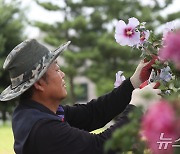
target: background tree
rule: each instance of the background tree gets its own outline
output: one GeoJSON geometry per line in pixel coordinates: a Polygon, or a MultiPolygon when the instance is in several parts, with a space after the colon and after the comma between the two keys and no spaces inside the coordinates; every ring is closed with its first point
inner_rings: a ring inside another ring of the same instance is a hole
{"type": "MultiPolygon", "coordinates": [[[[10,3],[6,3],[5,0],[0,0],[0,45],[0,92],[2,92],[6,87],[10,85],[10,82],[8,72],[3,70],[3,65],[4,61],[8,54],[15,46],[21,42],[25,38],[22,36],[23,28],[24,28],[23,19],[24,19],[23,14],[18,7],[21,4],[15,0],[10,3]]],[[[16,104],[9,102],[0,102],[0,112],[2,113],[2,117],[3,121],[5,121],[7,117],[6,118],[6,113],[9,112],[11,113],[12,111],[12,107],[16,104]]]]}
{"type": "Polygon", "coordinates": [[[75,103],[74,85],[73,81],[75,76],[79,73],[88,77],[97,84],[97,94],[100,95],[109,91],[113,88],[113,84],[115,77],[115,73],[119,70],[124,71],[126,77],[129,77],[135,69],[136,64],[135,62],[139,59],[140,53],[135,51],[131,51],[129,48],[120,46],[115,42],[114,35],[114,27],[113,23],[119,19],[126,20],[131,17],[135,17],[142,21],[147,21],[147,28],[152,30],[161,24],[166,22],[167,20],[174,19],[173,17],[164,18],[160,16],[160,12],[173,2],[170,0],[166,0],[163,4],[156,0],[152,1],[152,5],[143,5],[141,0],[98,0],[94,1],[90,0],[77,1],[69,0],[63,0],[58,5],[55,1],[43,2],[40,0],[36,0],[37,3],[45,9],[49,11],[54,11],[62,13],[64,15],[64,19],[55,23],[52,25],[40,22],[35,22],[34,25],[38,26],[46,35],[44,41],[56,47],[61,43],[71,39],[72,42],[68,52],[64,52],[63,56],[66,63],[65,67],[63,68],[70,81],[71,101],[75,103]]]}

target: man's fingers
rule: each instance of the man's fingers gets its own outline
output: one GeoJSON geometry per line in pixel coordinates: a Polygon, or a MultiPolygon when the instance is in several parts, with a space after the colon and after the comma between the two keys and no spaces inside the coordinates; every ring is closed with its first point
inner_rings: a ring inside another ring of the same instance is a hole
{"type": "Polygon", "coordinates": [[[153,82],[149,84],[145,87],[150,87],[154,89],[157,89],[160,85],[160,83],[158,82],[153,82]]]}
{"type": "Polygon", "coordinates": [[[152,88],[156,89],[160,86],[160,82],[156,82],[155,86],[152,88]]]}
{"type": "Polygon", "coordinates": [[[156,89],[154,88],[157,84],[158,83],[154,82],[150,84],[145,87],[145,89],[146,87],[148,91],[148,88],[151,92],[152,91],[158,95],[161,95],[161,90],[160,89],[156,89]]]}
{"type": "Polygon", "coordinates": [[[148,62],[147,63],[144,67],[147,69],[153,68],[152,67],[152,66],[158,58],[157,56],[153,55],[152,54],[152,59],[148,62]]]}
{"type": "Polygon", "coordinates": [[[159,89],[155,89],[153,90],[156,94],[160,95],[162,91],[159,89]]]}
{"type": "Polygon", "coordinates": [[[156,82],[153,82],[149,84],[145,87],[149,87],[154,88],[154,87],[156,84],[156,82]]]}
{"type": "Polygon", "coordinates": [[[152,59],[148,62],[146,62],[143,64],[140,65],[144,67],[140,67],[142,68],[140,72],[140,78],[141,82],[146,82],[144,81],[148,80],[149,77],[152,69],[152,65],[154,64],[156,59],[158,59],[157,56],[153,55],[152,54],[152,59]]]}
{"type": "Polygon", "coordinates": [[[141,60],[139,64],[139,68],[141,68],[141,69],[145,67],[146,67],[146,64],[147,66],[150,62],[151,61],[144,62],[144,60],[141,60]]]}

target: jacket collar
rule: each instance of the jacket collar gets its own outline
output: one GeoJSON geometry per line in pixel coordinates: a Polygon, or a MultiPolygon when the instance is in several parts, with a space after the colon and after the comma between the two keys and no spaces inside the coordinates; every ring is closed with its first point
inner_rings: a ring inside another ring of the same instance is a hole
{"type": "Polygon", "coordinates": [[[20,101],[20,105],[27,106],[25,107],[32,108],[40,110],[39,111],[54,115],[56,115],[56,114],[46,107],[40,103],[31,99],[27,99],[27,100],[20,101]]]}

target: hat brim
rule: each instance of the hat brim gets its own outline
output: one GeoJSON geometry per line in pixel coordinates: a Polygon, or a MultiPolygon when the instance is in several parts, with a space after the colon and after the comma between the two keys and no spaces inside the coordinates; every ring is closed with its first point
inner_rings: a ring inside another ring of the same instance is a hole
{"type": "Polygon", "coordinates": [[[51,52],[51,56],[50,54],[48,61],[47,59],[48,62],[44,63],[44,65],[41,71],[35,74],[33,78],[25,82],[24,82],[15,88],[11,88],[13,87],[11,85],[6,88],[1,94],[0,97],[0,101],[7,101],[13,99],[17,97],[27,90],[37,81],[42,77],[49,67],[55,60],[59,55],[61,52],[65,50],[70,43],[70,41],[67,42],[63,44],[59,47],[53,52],[51,52]]]}

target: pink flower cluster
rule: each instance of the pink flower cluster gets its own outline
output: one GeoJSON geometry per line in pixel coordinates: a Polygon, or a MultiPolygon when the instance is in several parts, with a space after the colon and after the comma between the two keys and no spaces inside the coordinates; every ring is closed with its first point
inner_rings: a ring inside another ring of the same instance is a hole
{"type": "Polygon", "coordinates": [[[164,43],[163,42],[164,47],[160,49],[160,53],[159,55],[160,59],[165,60],[171,60],[176,66],[179,71],[180,69],[180,31],[175,32],[177,33],[171,32],[169,32],[165,38],[164,43]]]}
{"type": "Polygon", "coordinates": [[[175,113],[173,109],[169,103],[164,100],[161,100],[161,101],[157,103],[149,109],[147,113],[144,115],[142,123],[142,130],[143,134],[146,139],[148,143],[148,145],[151,150],[153,154],[173,154],[173,150],[172,145],[174,141],[178,138],[177,131],[177,126],[175,113]],[[171,138],[172,140],[168,142],[173,142],[168,144],[167,149],[164,149],[164,144],[162,148],[163,149],[159,149],[160,143],[160,136],[164,138],[171,138]]]}

